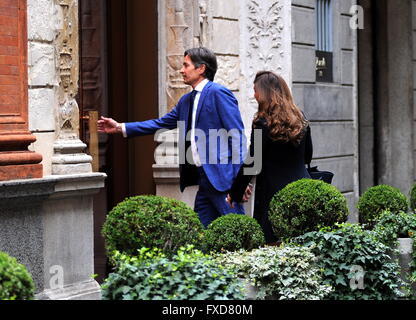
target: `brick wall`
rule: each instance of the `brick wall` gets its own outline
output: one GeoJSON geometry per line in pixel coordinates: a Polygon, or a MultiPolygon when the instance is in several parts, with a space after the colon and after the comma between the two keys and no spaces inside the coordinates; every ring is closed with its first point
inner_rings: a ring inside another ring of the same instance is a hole
{"type": "Polygon", "coordinates": [[[19,6],[25,7],[25,1],[0,0],[0,132],[5,130],[22,131],[27,128],[27,96],[26,87],[27,81],[26,62],[27,58],[26,49],[26,17],[23,11],[19,11],[19,6]]]}

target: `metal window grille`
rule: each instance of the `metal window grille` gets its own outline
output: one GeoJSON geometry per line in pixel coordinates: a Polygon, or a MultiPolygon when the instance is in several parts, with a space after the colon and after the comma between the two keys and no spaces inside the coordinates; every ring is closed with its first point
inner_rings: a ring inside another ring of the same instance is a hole
{"type": "Polygon", "coordinates": [[[333,82],[333,23],[332,0],[317,0],[316,7],[317,38],[316,47],[316,78],[317,82],[333,82]]]}
{"type": "Polygon", "coordinates": [[[332,0],[317,0],[317,5],[316,9],[317,13],[317,50],[325,52],[333,52],[333,29],[332,6],[332,0]]]}

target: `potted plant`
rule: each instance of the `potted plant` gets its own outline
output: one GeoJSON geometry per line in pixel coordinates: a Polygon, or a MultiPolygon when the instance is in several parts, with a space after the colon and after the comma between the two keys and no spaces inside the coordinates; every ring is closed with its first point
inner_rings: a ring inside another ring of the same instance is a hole
{"type": "Polygon", "coordinates": [[[402,279],[408,282],[412,282],[412,291],[416,293],[416,283],[411,280],[409,276],[411,273],[411,267],[413,256],[414,239],[416,234],[416,214],[403,212],[395,213],[388,211],[384,211],[379,218],[376,223],[374,230],[380,240],[384,243],[394,248],[394,252],[393,257],[398,259],[401,267],[401,273],[402,279]]]}

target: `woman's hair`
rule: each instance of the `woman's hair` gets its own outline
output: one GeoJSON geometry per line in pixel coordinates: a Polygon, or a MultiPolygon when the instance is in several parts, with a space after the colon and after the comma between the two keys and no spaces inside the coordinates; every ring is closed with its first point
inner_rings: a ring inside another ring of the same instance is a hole
{"type": "Polygon", "coordinates": [[[269,135],[272,140],[277,141],[290,142],[296,145],[300,143],[304,136],[308,123],[300,109],[295,105],[289,88],[284,79],[273,72],[265,71],[257,72],[254,83],[259,99],[259,109],[255,117],[254,122],[264,118],[270,131],[269,135]]]}

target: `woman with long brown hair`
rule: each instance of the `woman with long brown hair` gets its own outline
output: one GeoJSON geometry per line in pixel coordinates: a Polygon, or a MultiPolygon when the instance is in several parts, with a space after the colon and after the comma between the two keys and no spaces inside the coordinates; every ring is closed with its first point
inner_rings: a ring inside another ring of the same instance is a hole
{"type": "MultiPolygon", "coordinates": [[[[262,141],[261,172],[257,174],[255,196],[254,217],[263,228],[267,243],[272,243],[278,240],[274,234],[268,216],[269,204],[274,194],[290,183],[303,178],[310,178],[308,172],[305,167],[305,163],[309,163],[312,156],[312,143],[309,124],[301,110],[295,104],[289,88],[284,79],[275,73],[268,71],[257,72],[254,82],[254,96],[258,103],[258,111],[254,118],[251,139],[250,153],[256,160],[254,153],[255,147],[254,130],[261,130],[262,141]]],[[[254,165],[244,164],[232,186],[227,197],[229,204],[247,201],[251,193],[250,182],[255,175],[244,175],[245,169],[254,165]]]]}

